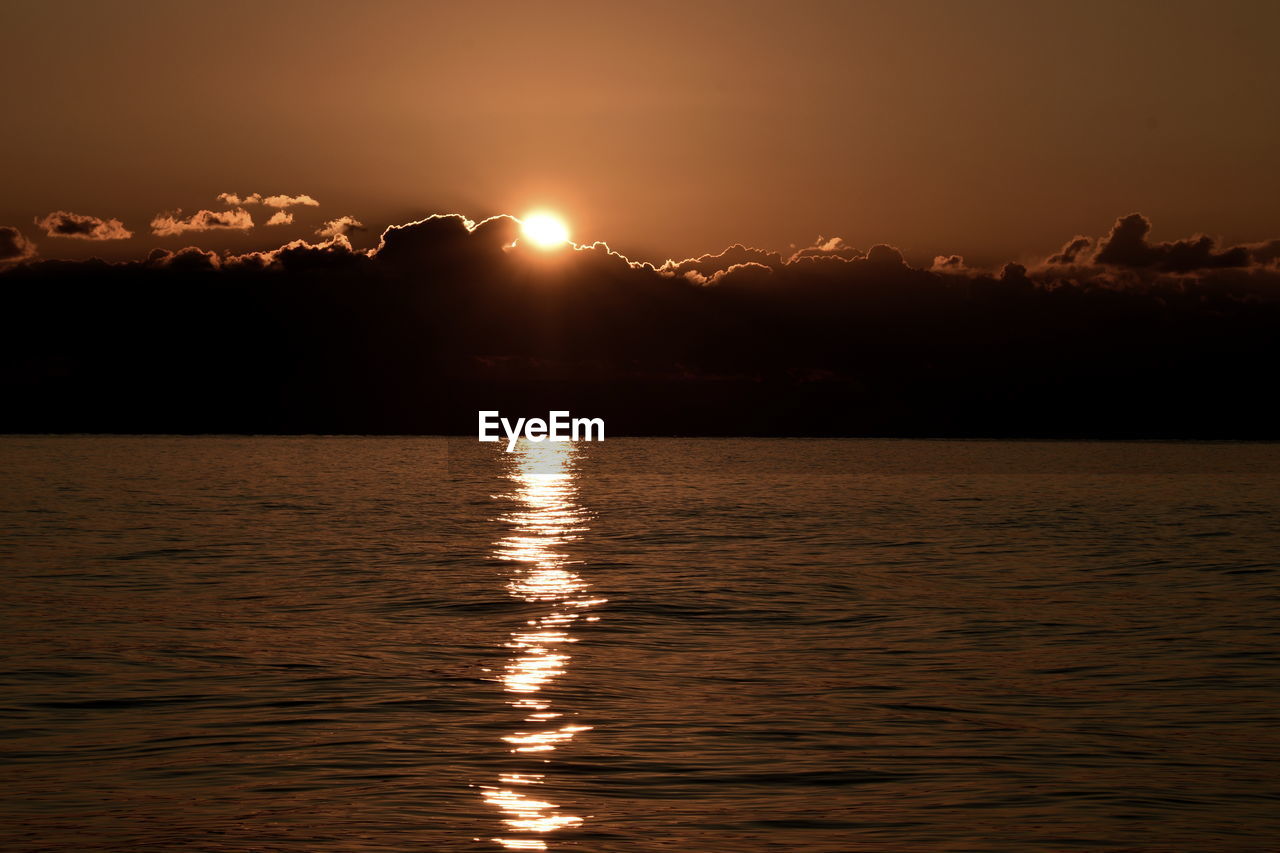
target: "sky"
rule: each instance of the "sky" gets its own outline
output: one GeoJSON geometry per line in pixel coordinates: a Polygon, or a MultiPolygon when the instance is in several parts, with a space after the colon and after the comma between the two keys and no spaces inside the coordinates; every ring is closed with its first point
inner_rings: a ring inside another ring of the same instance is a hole
{"type": "Polygon", "coordinates": [[[1073,234],[1104,235],[1118,217],[1140,210],[1154,223],[1153,241],[1206,232],[1230,246],[1280,235],[1280,116],[1270,94],[1280,89],[1280,3],[754,3],[462,3],[6,2],[0,6],[0,73],[6,81],[0,226],[17,227],[45,257],[134,257],[191,244],[238,253],[314,236],[325,222],[349,215],[365,227],[349,234],[356,246],[373,246],[383,228],[434,213],[460,212],[473,219],[546,207],[563,215],[578,242],[603,240],[630,257],[657,262],[715,252],[735,242],[782,252],[836,235],[857,246],[892,243],[911,261],[959,252],[972,264],[1044,256],[1073,234]],[[217,198],[222,194],[308,197],[318,204],[244,205],[254,228],[159,234],[151,222],[236,209],[217,198]],[[117,221],[130,239],[89,240],[50,235],[35,222],[56,211],[117,221]],[[290,224],[264,225],[280,209],[294,217],[290,224]]]}

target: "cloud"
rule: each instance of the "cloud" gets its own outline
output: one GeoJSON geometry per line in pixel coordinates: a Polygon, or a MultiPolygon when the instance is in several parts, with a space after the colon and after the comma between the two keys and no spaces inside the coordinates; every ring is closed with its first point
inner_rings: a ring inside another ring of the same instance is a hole
{"type": "Polygon", "coordinates": [[[680,261],[668,260],[657,269],[667,275],[685,277],[695,281],[707,281],[718,272],[725,272],[734,266],[750,263],[758,264],[771,269],[780,268],[784,262],[780,253],[749,247],[742,244],[735,244],[716,254],[705,254],[701,256],[680,261]]]}
{"type": "Polygon", "coordinates": [[[335,219],[326,221],[315,233],[319,236],[329,238],[348,235],[353,232],[366,230],[363,223],[351,216],[344,215],[335,219]]]}
{"type": "Polygon", "coordinates": [[[864,259],[866,263],[885,268],[906,268],[907,266],[901,251],[896,247],[886,244],[876,244],[869,249],[864,259]]]}
{"type": "Polygon", "coordinates": [[[1208,236],[1198,235],[1190,240],[1153,244],[1147,242],[1146,237],[1151,227],[1151,221],[1139,213],[1134,213],[1117,220],[1093,257],[1093,263],[1132,268],[1150,268],[1171,272],[1189,272],[1197,270],[1248,266],[1251,252],[1245,247],[1233,247],[1219,252],[1215,250],[1215,241],[1208,236]]]}
{"type": "Polygon", "coordinates": [[[221,202],[229,206],[236,207],[244,205],[260,204],[262,200],[261,195],[256,193],[243,197],[233,193],[222,193],[216,198],[221,202]]]}
{"type": "Polygon", "coordinates": [[[296,240],[270,251],[249,253],[227,256],[223,265],[229,269],[254,270],[270,270],[290,272],[317,271],[340,271],[369,261],[370,252],[354,250],[346,235],[336,235],[321,243],[310,243],[304,240],[296,240]]]}
{"type": "MultiPolygon", "coordinates": [[[[674,277],[682,277],[691,282],[702,284],[717,282],[736,267],[747,269],[757,266],[777,272],[788,266],[809,261],[842,263],[866,258],[868,254],[848,244],[841,238],[819,236],[812,245],[798,249],[785,258],[778,252],[735,244],[717,254],[708,254],[680,261],[668,260],[657,269],[663,274],[674,277]]],[[[734,278],[740,282],[746,277],[740,274],[734,278]]],[[[750,273],[758,277],[759,273],[750,273]]]]}
{"type": "Polygon", "coordinates": [[[16,228],[4,225],[0,230],[0,265],[16,263],[33,258],[36,253],[36,245],[31,242],[16,228]]]}
{"type": "Polygon", "coordinates": [[[279,210],[272,215],[266,222],[265,225],[272,226],[292,224],[294,221],[294,215],[290,212],[279,210]]]}
{"type": "Polygon", "coordinates": [[[96,241],[122,240],[131,238],[134,234],[125,228],[122,222],[116,219],[105,220],[94,216],[78,214],[59,210],[35,220],[35,224],[45,231],[47,235],[54,237],[63,237],[96,241]]]}
{"type": "Polygon", "coordinates": [[[277,208],[285,208],[293,206],[318,206],[319,202],[307,194],[295,196],[281,195],[270,196],[262,198],[262,204],[266,206],[277,208]]]}
{"type": "Polygon", "coordinates": [[[1259,243],[1248,246],[1251,258],[1255,263],[1260,265],[1275,264],[1280,260],[1280,239],[1259,243]]]}
{"type": "Polygon", "coordinates": [[[217,212],[206,210],[201,210],[186,218],[181,218],[181,211],[158,215],[150,223],[153,233],[158,236],[173,236],[192,231],[196,232],[214,230],[238,230],[247,231],[254,226],[252,215],[241,207],[233,210],[217,212]]]}
{"type": "Polygon", "coordinates": [[[153,249],[145,259],[144,264],[153,268],[187,272],[198,271],[213,271],[219,269],[222,265],[220,257],[214,252],[203,250],[193,246],[189,246],[175,252],[159,248],[153,249]]]}
{"type": "Polygon", "coordinates": [[[1077,235],[1065,244],[1060,251],[1047,259],[1046,263],[1053,265],[1068,265],[1076,263],[1078,259],[1083,259],[1083,252],[1092,245],[1092,241],[1089,237],[1077,235]]]}
{"type": "Polygon", "coordinates": [[[247,196],[240,196],[234,193],[222,193],[217,196],[219,201],[229,206],[235,207],[258,204],[279,209],[284,209],[294,206],[318,206],[319,202],[311,196],[304,194],[293,196],[284,194],[265,196],[259,193],[253,193],[247,196]]]}
{"type": "Polygon", "coordinates": [[[837,258],[845,260],[852,260],[866,256],[865,254],[856,248],[849,245],[840,237],[824,238],[820,234],[813,245],[800,249],[791,255],[787,262],[794,262],[806,258],[814,257],[827,258],[837,258]]]}
{"type": "Polygon", "coordinates": [[[1032,283],[1028,276],[1028,272],[1025,265],[1015,262],[1008,262],[1002,268],[999,277],[1000,282],[1007,285],[1025,286],[1030,287],[1032,283]]]}
{"type": "MultiPolygon", "coordinates": [[[[467,262],[476,263],[478,258],[484,258],[489,262],[496,262],[520,236],[520,222],[513,217],[503,215],[477,222],[456,214],[437,214],[415,221],[386,228],[371,255],[380,263],[397,269],[428,268],[467,262]]],[[[322,236],[330,229],[326,227],[319,232],[322,236]]],[[[331,225],[342,222],[336,219],[331,225]]]]}
{"type": "Polygon", "coordinates": [[[951,273],[960,272],[967,270],[962,256],[957,254],[941,255],[935,257],[930,269],[935,272],[947,272],[951,273]]]}
{"type": "MultiPolygon", "coordinates": [[[[753,284],[766,284],[771,280],[774,269],[767,265],[752,261],[734,264],[726,269],[718,271],[702,282],[709,285],[731,284],[738,286],[749,286],[753,284]]],[[[690,278],[691,281],[698,281],[698,278],[690,278]]]]}

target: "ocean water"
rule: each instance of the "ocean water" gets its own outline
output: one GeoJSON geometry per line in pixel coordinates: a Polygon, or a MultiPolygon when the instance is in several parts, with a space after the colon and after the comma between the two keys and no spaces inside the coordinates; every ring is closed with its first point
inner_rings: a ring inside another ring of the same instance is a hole
{"type": "Polygon", "coordinates": [[[0,437],[0,509],[0,851],[694,851],[710,853],[974,850],[1262,851],[1280,849],[1278,605],[1280,446],[1231,444],[629,439],[575,445],[525,444],[513,455],[473,440],[428,438],[0,437]]]}

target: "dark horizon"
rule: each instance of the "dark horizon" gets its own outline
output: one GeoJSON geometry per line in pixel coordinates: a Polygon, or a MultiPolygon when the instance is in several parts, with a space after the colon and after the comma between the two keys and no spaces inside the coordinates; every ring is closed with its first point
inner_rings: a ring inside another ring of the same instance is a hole
{"type": "Polygon", "coordinates": [[[601,244],[541,249],[521,240],[519,220],[499,216],[479,223],[443,214],[387,229],[374,250],[356,250],[343,235],[246,254],[157,250],[134,262],[28,260],[0,273],[7,324],[0,391],[10,403],[0,426],[6,432],[317,434],[468,434],[481,408],[532,416],[555,408],[606,419],[614,435],[823,435],[933,437],[1280,439],[1262,380],[1280,368],[1280,240],[1225,247],[1204,236],[1154,243],[1144,215],[1120,216],[1101,237],[1069,236],[1061,250],[1037,261],[976,270],[958,256],[939,256],[929,269],[910,266],[893,246],[856,247],[832,238],[789,255],[743,246],[659,266],[630,260],[601,244]]]}

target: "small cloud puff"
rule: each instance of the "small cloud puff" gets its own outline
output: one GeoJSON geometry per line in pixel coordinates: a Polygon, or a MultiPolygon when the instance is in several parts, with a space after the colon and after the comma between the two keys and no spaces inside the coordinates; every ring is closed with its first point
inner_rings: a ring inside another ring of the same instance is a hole
{"type": "Polygon", "coordinates": [[[963,272],[967,270],[963,256],[956,254],[935,256],[930,270],[934,272],[952,273],[963,272]]]}
{"type": "Polygon", "coordinates": [[[78,214],[60,210],[52,212],[41,218],[33,220],[48,236],[100,241],[131,239],[133,233],[124,227],[123,223],[116,219],[105,220],[95,216],[78,214]]]}
{"type": "Polygon", "coordinates": [[[366,230],[363,223],[351,216],[345,215],[325,222],[316,232],[319,237],[332,238],[348,235],[353,232],[366,230]]]}
{"type": "Polygon", "coordinates": [[[849,245],[840,237],[826,238],[819,235],[813,245],[798,250],[789,257],[787,262],[792,263],[805,258],[836,258],[844,260],[855,260],[865,257],[865,253],[858,249],[849,245]]]}
{"type": "Polygon", "coordinates": [[[290,212],[283,210],[278,210],[266,221],[265,225],[269,226],[286,225],[294,223],[294,215],[290,212]]]}

